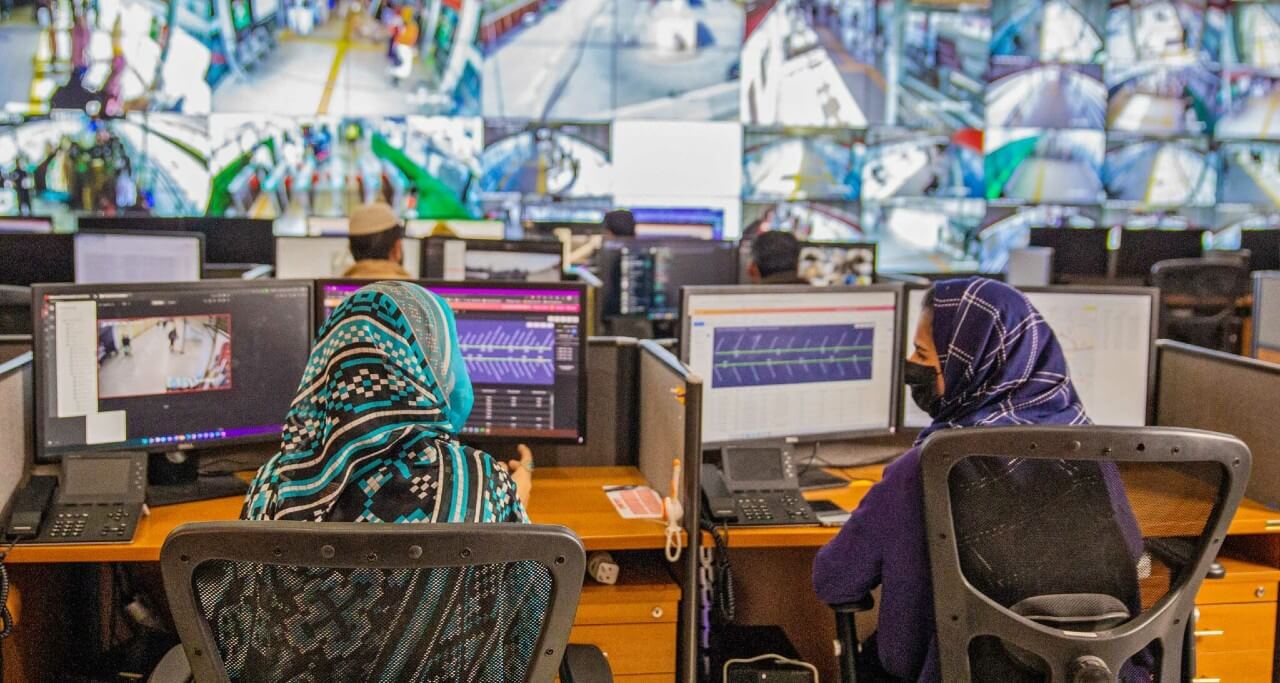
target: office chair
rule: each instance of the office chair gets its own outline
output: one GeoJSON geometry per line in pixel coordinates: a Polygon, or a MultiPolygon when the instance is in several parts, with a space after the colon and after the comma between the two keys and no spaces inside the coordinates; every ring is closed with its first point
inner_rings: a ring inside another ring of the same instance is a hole
{"type": "MultiPolygon", "coordinates": [[[[1235,437],[1208,432],[1170,428],[1021,426],[946,430],[927,439],[921,455],[925,519],[937,630],[938,659],[943,681],[1013,681],[1082,682],[1128,680],[1154,674],[1154,681],[1174,682],[1195,676],[1193,603],[1242,498],[1251,467],[1251,451],[1235,437]]],[[[855,613],[871,607],[869,599],[860,604],[835,606],[842,680],[857,681],[855,613]]]]}
{"type": "Polygon", "coordinates": [[[575,535],[563,527],[507,524],[388,524],[233,521],[181,525],[168,536],[160,554],[165,588],[185,656],[196,681],[279,681],[298,680],[375,681],[489,680],[551,682],[558,672],[564,682],[611,681],[608,667],[598,649],[566,645],[578,603],[585,566],[584,549],[575,535]]]}
{"type": "Polygon", "coordinates": [[[32,335],[31,291],[29,287],[6,285],[0,285],[0,335],[32,335]]]}
{"type": "Polygon", "coordinates": [[[1161,292],[1161,337],[1236,354],[1240,349],[1240,339],[1243,323],[1237,309],[1240,298],[1249,293],[1251,285],[1249,268],[1244,263],[1224,258],[1169,259],[1156,263],[1152,269],[1152,282],[1161,292]]]}

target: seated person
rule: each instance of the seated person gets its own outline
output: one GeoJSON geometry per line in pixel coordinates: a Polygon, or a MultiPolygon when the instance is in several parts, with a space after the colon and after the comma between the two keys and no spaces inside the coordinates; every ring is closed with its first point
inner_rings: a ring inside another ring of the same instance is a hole
{"type": "Polygon", "coordinates": [[[350,251],[355,262],[342,275],[346,278],[376,280],[383,279],[410,279],[411,275],[403,268],[403,239],[406,228],[389,205],[378,202],[362,205],[352,212],[349,223],[349,233],[350,251]]]}
{"type": "Polygon", "coordinates": [[[602,235],[595,235],[570,252],[568,263],[573,264],[585,264],[601,249],[606,239],[618,237],[623,238],[634,238],[636,234],[636,222],[633,213],[626,209],[616,209],[605,213],[602,225],[602,235]]]}
{"type": "Polygon", "coordinates": [[[521,459],[504,465],[485,453],[460,444],[457,436],[470,414],[475,396],[460,352],[454,317],[448,303],[417,285],[404,282],[381,282],[361,289],[336,308],[318,336],[285,426],[280,452],[258,471],[241,516],[247,519],[325,521],[412,522],[526,522],[524,507],[531,485],[532,456],[527,446],[519,446],[521,459]],[[425,477],[434,485],[424,493],[418,489],[425,477]]]}
{"type": "MultiPolygon", "coordinates": [[[[938,282],[927,295],[904,376],[914,402],[934,419],[911,450],[885,469],[883,479],[872,487],[836,537],[818,552],[812,572],[817,597],[830,605],[860,601],[882,586],[877,633],[867,640],[858,656],[859,679],[933,682],[941,679],[922,496],[921,445],[930,434],[944,429],[999,425],[1088,425],[1089,420],[1070,379],[1065,358],[1052,331],[1022,293],[1004,284],[979,277],[938,282]]],[[[1113,464],[1092,466],[1078,462],[981,457],[960,461],[952,474],[957,545],[966,577],[978,591],[1006,607],[1049,592],[1096,593],[1114,597],[1134,617],[1140,609],[1136,563],[1142,552],[1142,540],[1113,464]],[[1094,571],[1081,571],[1082,548],[1087,548],[1094,571]],[[1065,502],[1041,495],[1045,490],[1072,493],[1065,502]]],[[[975,680],[1041,680],[1009,658],[1000,647],[979,654],[983,667],[974,671],[975,680]]],[[[1121,671],[1121,680],[1143,680],[1145,658],[1121,671]]]]}
{"type": "Polygon", "coordinates": [[[748,267],[748,276],[754,284],[810,284],[805,280],[798,275],[799,258],[801,250],[800,244],[790,232],[768,231],[760,234],[751,241],[751,262],[748,267]]]}

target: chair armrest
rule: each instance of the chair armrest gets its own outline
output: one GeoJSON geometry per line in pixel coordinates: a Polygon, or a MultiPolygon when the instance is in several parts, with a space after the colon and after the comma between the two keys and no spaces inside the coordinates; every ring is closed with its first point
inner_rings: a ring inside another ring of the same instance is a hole
{"type": "Polygon", "coordinates": [[[854,602],[830,605],[830,608],[837,614],[854,614],[869,611],[873,609],[875,604],[874,599],[870,594],[865,597],[854,602]]]}
{"type": "Polygon", "coordinates": [[[559,676],[561,683],[611,683],[613,679],[610,665],[601,650],[597,646],[569,644],[562,659],[559,676]]]}

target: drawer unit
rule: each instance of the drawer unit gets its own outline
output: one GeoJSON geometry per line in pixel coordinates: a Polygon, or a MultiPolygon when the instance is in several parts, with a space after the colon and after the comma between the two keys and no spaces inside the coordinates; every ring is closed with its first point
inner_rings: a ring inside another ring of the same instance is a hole
{"type": "Polygon", "coordinates": [[[603,651],[615,676],[622,676],[618,680],[630,683],[647,683],[658,680],[669,681],[674,679],[676,668],[677,624],[680,590],[661,563],[639,554],[615,555],[622,568],[618,584],[612,586],[600,585],[589,579],[585,583],[570,638],[572,644],[595,645],[603,651]]]}
{"type": "Polygon", "coordinates": [[[1196,649],[1196,675],[1192,683],[1271,683],[1277,612],[1277,588],[1280,584],[1280,570],[1241,560],[1222,558],[1221,562],[1226,572],[1224,579],[1205,579],[1197,596],[1194,626],[1196,649]]]}

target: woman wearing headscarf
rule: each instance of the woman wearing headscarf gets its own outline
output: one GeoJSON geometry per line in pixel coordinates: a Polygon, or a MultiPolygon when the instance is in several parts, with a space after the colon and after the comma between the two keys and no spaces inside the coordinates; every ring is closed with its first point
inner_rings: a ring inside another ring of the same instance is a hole
{"type": "MultiPolygon", "coordinates": [[[[1089,420],[1068,374],[1066,361],[1054,334],[1025,296],[1012,287],[980,277],[938,282],[927,295],[904,376],[913,399],[933,419],[912,448],[885,469],[883,479],[872,487],[834,540],[818,552],[812,577],[818,598],[829,604],[857,602],[882,586],[877,632],[864,645],[859,660],[859,679],[933,682],[941,679],[924,520],[921,445],[933,433],[944,429],[1002,425],[1088,425],[1089,420]]],[[[1071,591],[1114,595],[1133,616],[1140,609],[1136,566],[1142,541],[1127,505],[1115,467],[1056,460],[981,457],[962,460],[950,477],[957,544],[966,578],[981,592],[1005,607],[1070,585],[1071,591]],[[1017,566],[1017,579],[990,580],[974,568],[1006,568],[1017,566]],[[1091,552],[1093,569],[1081,573],[1080,559],[1091,552]],[[1063,514],[1064,504],[1091,514],[1063,514]],[[1079,537],[1081,544],[1061,543],[1079,537]]],[[[976,680],[1040,680],[998,653],[985,661],[996,668],[974,672],[976,680]]],[[[1143,672],[1127,665],[1122,680],[1145,680],[1143,672]]]]}
{"type": "Polygon", "coordinates": [[[462,445],[457,438],[471,411],[474,395],[459,347],[453,312],[441,298],[410,282],[381,282],[362,288],[336,308],[320,332],[284,426],[281,450],[258,471],[242,513],[245,519],[392,522],[526,522],[523,501],[528,499],[530,452],[521,445],[521,462],[504,465],[486,453],[462,445]]]}
{"type": "MultiPolygon", "coordinates": [[[[522,446],[522,460],[504,465],[489,455],[458,443],[457,436],[472,409],[472,387],[460,353],[453,314],[445,301],[410,282],[380,282],[361,289],[338,307],[321,330],[285,424],[280,451],[258,471],[241,514],[244,519],[331,522],[525,522],[532,455],[522,446]]],[[[434,569],[427,572],[210,563],[195,577],[198,599],[219,643],[219,652],[231,681],[419,681],[520,679],[533,656],[551,587],[529,563],[434,569]]]]}

